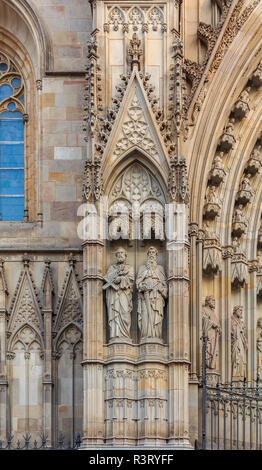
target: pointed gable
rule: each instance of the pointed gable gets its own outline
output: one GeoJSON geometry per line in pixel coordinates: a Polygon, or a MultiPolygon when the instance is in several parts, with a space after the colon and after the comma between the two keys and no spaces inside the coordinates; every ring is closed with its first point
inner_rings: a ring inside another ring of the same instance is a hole
{"type": "Polygon", "coordinates": [[[106,161],[108,154],[113,162],[119,159],[129,151],[136,149],[140,149],[142,153],[147,153],[155,162],[157,166],[161,168],[168,173],[168,161],[167,156],[168,152],[158,124],[155,117],[145,89],[143,83],[138,73],[134,71],[130,78],[116,119],[110,133],[108,141],[104,151],[104,158],[106,161]]]}
{"type": "Polygon", "coordinates": [[[12,303],[11,308],[11,312],[8,329],[11,334],[25,324],[29,324],[39,331],[43,331],[43,325],[39,301],[33,281],[32,276],[28,269],[27,268],[21,273],[12,303]]]}
{"type": "Polygon", "coordinates": [[[75,260],[72,257],[69,259],[70,267],[66,274],[60,299],[57,308],[57,313],[54,327],[57,332],[71,322],[75,322],[82,326],[83,317],[82,316],[82,298],[80,289],[74,267],[75,260]]]}

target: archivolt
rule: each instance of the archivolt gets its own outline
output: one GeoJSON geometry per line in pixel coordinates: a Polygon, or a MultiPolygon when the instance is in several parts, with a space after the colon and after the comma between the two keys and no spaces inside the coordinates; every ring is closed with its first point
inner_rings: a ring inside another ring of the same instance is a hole
{"type": "MultiPolygon", "coordinates": [[[[224,126],[228,119],[233,106],[247,82],[250,76],[261,60],[262,36],[262,28],[261,23],[262,3],[253,12],[232,43],[224,57],[217,72],[209,86],[206,98],[197,123],[191,143],[191,148],[187,148],[186,153],[191,155],[189,166],[189,172],[191,195],[191,221],[196,222],[202,227],[204,201],[209,172],[224,126]]],[[[235,195],[247,160],[254,146],[260,131],[259,114],[261,117],[262,99],[257,97],[256,106],[238,126],[238,140],[230,156],[229,169],[225,186],[223,190],[223,201],[221,225],[222,231],[222,244],[230,243],[231,232],[228,228],[231,224],[235,195]]]]}

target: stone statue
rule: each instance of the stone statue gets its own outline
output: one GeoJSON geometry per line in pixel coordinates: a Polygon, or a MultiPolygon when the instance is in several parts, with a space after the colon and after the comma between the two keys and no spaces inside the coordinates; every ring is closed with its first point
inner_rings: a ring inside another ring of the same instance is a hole
{"type": "Polygon", "coordinates": [[[206,197],[208,203],[211,204],[220,204],[220,201],[217,195],[216,194],[216,186],[209,186],[207,190],[207,194],[206,197]]]}
{"type": "Polygon", "coordinates": [[[162,339],[162,325],[164,313],[165,298],[167,297],[168,288],[163,267],[157,264],[157,249],[153,247],[150,247],[147,252],[147,260],[146,264],[140,267],[137,280],[138,298],[138,324],[141,334],[141,338],[155,338],[162,339]]]}
{"type": "MultiPolygon", "coordinates": [[[[212,165],[212,169],[223,169],[223,162],[221,157],[220,154],[217,154],[214,159],[212,165]]],[[[223,152],[219,152],[222,153],[223,155],[223,152]]]]}
{"type": "Polygon", "coordinates": [[[259,333],[257,339],[257,376],[260,381],[262,381],[262,318],[259,318],[257,322],[257,328],[259,329],[259,333]]]}
{"type": "Polygon", "coordinates": [[[232,359],[232,378],[242,378],[246,376],[246,363],[247,341],[247,337],[246,328],[243,317],[243,306],[235,306],[233,310],[231,330],[231,337],[232,359]]]}
{"type": "Polygon", "coordinates": [[[244,177],[241,183],[241,190],[244,191],[250,191],[250,193],[252,189],[251,187],[250,178],[250,174],[248,174],[248,175],[244,177]]]}
{"type": "Polygon", "coordinates": [[[117,338],[126,338],[130,339],[131,315],[132,309],[132,295],[134,279],[134,275],[133,268],[126,263],[127,255],[126,249],[118,248],[115,254],[116,255],[117,263],[110,266],[104,278],[106,283],[103,287],[106,292],[106,300],[108,317],[108,321],[110,329],[110,339],[117,338]]]}
{"type": "Polygon", "coordinates": [[[203,336],[207,338],[206,347],[206,364],[208,369],[216,369],[216,363],[219,351],[219,337],[221,333],[220,324],[218,319],[215,313],[215,298],[212,296],[207,296],[205,299],[205,303],[203,307],[202,320],[203,336]]]}
{"type": "Polygon", "coordinates": [[[252,157],[256,159],[261,160],[262,152],[261,153],[262,146],[260,145],[256,147],[255,147],[252,152],[251,154],[251,158],[252,157]]]}
{"type": "Polygon", "coordinates": [[[237,222],[243,222],[241,223],[245,222],[245,218],[243,214],[243,205],[241,204],[240,203],[239,207],[236,207],[234,213],[234,220],[232,221],[237,222]]]}

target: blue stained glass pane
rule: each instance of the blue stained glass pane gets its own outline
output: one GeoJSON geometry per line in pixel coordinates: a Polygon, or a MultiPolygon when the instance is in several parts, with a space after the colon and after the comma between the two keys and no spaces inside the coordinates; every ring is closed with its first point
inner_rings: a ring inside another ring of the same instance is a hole
{"type": "Polygon", "coordinates": [[[24,127],[23,122],[21,119],[15,120],[8,120],[0,119],[0,142],[7,141],[18,141],[22,142],[24,138],[24,127]]]}
{"type": "Polygon", "coordinates": [[[24,102],[24,95],[20,95],[22,96],[19,98],[18,98],[23,104],[24,102]]]}
{"type": "Polygon", "coordinates": [[[7,84],[4,84],[0,86],[0,100],[2,100],[12,95],[13,94],[13,90],[11,86],[7,84]]]}
{"type": "Polygon", "coordinates": [[[12,111],[14,112],[9,111],[5,111],[1,113],[0,114],[0,120],[11,119],[22,119],[22,113],[19,111],[12,111]]]}
{"type": "MultiPolygon", "coordinates": [[[[5,221],[19,221],[23,220],[24,214],[24,129],[23,116],[21,112],[16,110],[16,103],[11,100],[8,103],[8,111],[0,112],[0,220],[5,221]]],[[[0,102],[5,99],[13,95],[14,89],[18,89],[21,85],[21,78],[12,78],[11,85],[6,84],[0,85],[0,102]]],[[[7,64],[0,62],[0,74],[7,70],[7,64]]],[[[11,70],[16,70],[13,66],[11,70]]]]}
{"type": "Polygon", "coordinates": [[[5,221],[22,221],[24,216],[24,197],[0,197],[0,220],[5,221]]]}
{"type": "Polygon", "coordinates": [[[0,144],[0,168],[5,168],[24,167],[24,143],[18,144],[13,143],[15,144],[0,144]]]}
{"type": "Polygon", "coordinates": [[[21,85],[21,79],[17,78],[14,78],[11,82],[12,86],[15,88],[19,88],[21,85]]]}
{"type": "Polygon", "coordinates": [[[12,111],[16,108],[16,104],[13,102],[12,102],[7,105],[9,106],[7,106],[10,111],[12,111]]]}
{"type": "Polygon", "coordinates": [[[16,169],[18,170],[0,170],[0,195],[18,195],[20,196],[24,194],[24,170],[20,170],[16,169]]]}

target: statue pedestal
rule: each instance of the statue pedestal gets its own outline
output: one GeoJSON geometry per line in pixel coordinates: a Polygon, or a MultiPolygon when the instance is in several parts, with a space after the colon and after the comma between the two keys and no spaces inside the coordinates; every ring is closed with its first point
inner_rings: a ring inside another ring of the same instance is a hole
{"type": "Polygon", "coordinates": [[[132,340],[128,338],[125,338],[118,337],[114,338],[111,338],[108,343],[108,345],[120,343],[123,344],[130,344],[128,345],[132,344],[132,340]]]}
{"type": "Polygon", "coordinates": [[[140,342],[141,346],[143,344],[158,344],[163,345],[164,343],[162,339],[158,338],[141,338],[140,342]]]}

